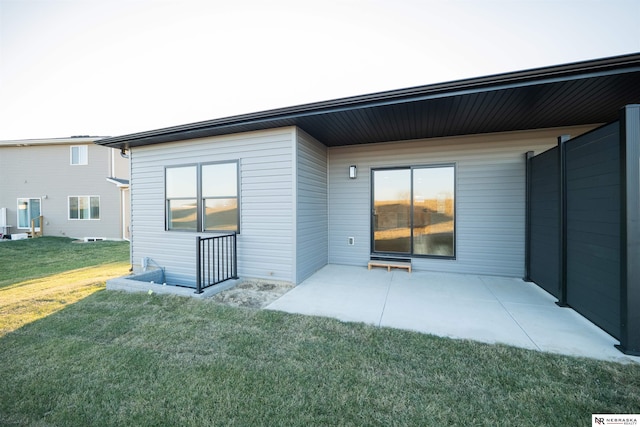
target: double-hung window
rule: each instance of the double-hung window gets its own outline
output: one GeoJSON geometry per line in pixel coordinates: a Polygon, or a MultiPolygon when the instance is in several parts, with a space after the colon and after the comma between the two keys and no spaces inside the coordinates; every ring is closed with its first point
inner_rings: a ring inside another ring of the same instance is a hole
{"type": "Polygon", "coordinates": [[[197,165],[190,165],[188,166],[172,167],[166,168],[165,178],[166,184],[166,202],[167,222],[166,226],[168,230],[179,230],[198,231],[197,199],[198,187],[197,183],[198,169],[197,165]]]}
{"type": "Polygon", "coordinates": [[[69,210],[69,220],[100,220],[100,196],[69,196],[68,200],[69,210]]]}
{"type": "Polygon", "coordinates": [[[84,145],[79,145],[77,146],[70,146],[70,165],[88,165],[88,146],[84,145]]]}
{"type": "Polygon", "coordinates": [[[238,161],[187,165],[167,167],[165,171],[166,217],[166,230],[195,231],[232,231],[239,232],[238,161]]]}

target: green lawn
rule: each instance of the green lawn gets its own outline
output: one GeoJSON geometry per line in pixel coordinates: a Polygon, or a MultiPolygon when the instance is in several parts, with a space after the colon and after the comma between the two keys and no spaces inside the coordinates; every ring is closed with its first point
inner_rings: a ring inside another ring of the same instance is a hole
{"type": "Polygon", "coordinates": [[[129,242],[113,242],[75,243],[69,238],[43,237],[44,238],[14,241],[5,241],[0,243],[0,337],[27,324],[56,312],[105,287],[105,282],[108,278],[127,275],[129,267],[129,242]]]}
{"type": "Polygon", "coordinates": [[[112,241],[84,243],[75,243],[71,239],[60,237],[42,237],[42,238],[0,242],[0,288],[14,283],[80,268],[118,262],[128,262],[129,256],[129,243],[112,241]]]}
{"type": "Polygon", "coordinates": [[[640,413],[640,365],[627,365],[553,355],[520,349],[439,338],[422,334],[276,312],[226,307],[210,301],[167,296],[113,292],[98,290],[54,313],[13,330],[0,339],[0,425],[146,426],[263,425],[416,425],[423,426],[470,425],[540,425],[559,426],[590,425],[592,413],[640,413]]]}

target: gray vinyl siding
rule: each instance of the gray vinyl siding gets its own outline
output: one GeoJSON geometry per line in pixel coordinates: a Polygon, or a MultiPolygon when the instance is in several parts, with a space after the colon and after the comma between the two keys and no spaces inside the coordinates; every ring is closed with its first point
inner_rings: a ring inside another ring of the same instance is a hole
{"type": "Polygon", "coordinates": [[[296,227],[296,283],[300,283],[326,264],[328,260],[328,223],[327,200],[327,150],[325,146],[301,130],[297,129],[297,142],[296,201],[297,208],[296,227]]]}
{"type": "MultiPolygon", "coordinates": [[[[17,198],[32,198],[41,199],[41,213],[44,218],[44,236],[62,236],[74,238],[99,237],[119,240],[122,236],[121,209],[121,193],[119,188],[105,179],[111,175],[112,155],[112,149],[96,145],[91,142],[81,142],[77,144],[37,144],[19,147],[13,146],[0,146],[0,207],[7,207],[7,223],[13,226],[9,233],[25,233],[27,229],[17,229],[17,198]],[[68,196],[100,196],[100,219],[92,220],[69,220],[68,196]],[[88,149],[88,165],[70,165],[70,145],[86,145],[88,149]]],[[[128,173],[118,177],[128,179],[128,173]]]]}
{"type": "MultiPolygon", "coordinates": [[[[132,256],[133,263],[138,267],[143,257],[151,257],[151,264],[165,267],[167,283],[175,285],[195,286],[195,270],[196,232],[165,231],[164,170],[166,166],[223,161],[238,161],[240,178],[239,196],[240,210],[240,233],[238,237],[238,273],[242,277],[269,278],[293,282],[294,205],[293,186],[293,149],[294,127],[271,130],[196,139],[136,148],[132,149],[132,256]]],[[[215,235],[211,233],[198,233],[203,236],[215,235]]]]}
{"type": "Polygon", "coordinates": [[[365,266],[370,257],[371,235],[370,224],[371,202],[370,181],[372,168],[415,165],[456,164],[456,258],[452,260],[428,258],[413,258],[413,266],[417,270],[499,275],[521,277],[524,271],[525,207],[525,168],[524,153],[528,151],[541,152],[555,145],[557,136],[564,134],[580,135],[593,127],[591,127],[481,135],[328,148],[329,177],[329,263],[365,266]],[[358,169],[357,180],[348,179],[348,166],[356,164],[358,169]],[[355,245],[348,246],[348,237],[355,237],[355,245]]]}

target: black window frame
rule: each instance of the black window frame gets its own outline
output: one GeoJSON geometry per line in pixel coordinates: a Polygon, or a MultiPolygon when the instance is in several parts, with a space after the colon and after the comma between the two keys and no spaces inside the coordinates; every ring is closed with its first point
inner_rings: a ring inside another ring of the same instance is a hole
{"type": "Polygon", "coordinates": [[[370,254],[373,256],[379,256],[421,258],[445,260],[457,260],[457,254],[457,163],[453,162],[417,165],[408,165],[372,168],[370,171],[370,238],[370,254]],[[453,251],[452,255],[417,254],[414,252],[414,170],[418,169],[441,168],[449,167],[453,168],[453,251]],[[373,215],[375,203],[375,188],[374,175],[376,171],[389,171],[392,170],[407,170],[411,171],[410,178],[410,252],[402,252],[375,251],[375,233],[373,221],[373,215]]]}
{"type": "Polygon", "coordinates": [[[234,232],[239,235],[241,229],[240,218],[241,205],[240,176],[240,162],[237,158],[236,160],[228,160],[209,162],[180,164],[165,166],[164,171],[164,205],[165,231],[176,232],[217,233],[223,233],[234,232]],[[218,164],[235,164],[236,174],[236,194],[235,198],[237,207],[236,220],[237,225],[236,230],[214,229],[205,229],[205,200],[210,198],[203,198],[202,171],[203,167],[218,164]],[[196,171],[196,193],[195,197],[174,197],[170,199],[167,196],[167,170],[174,168],[184,168],[187,167],[195,167],[196,171]],[[182,229],[170,228],[169,216],[170,212],[169,204],[170,200],[191,200],[196,199],[196,225],[195,229],[182,229]]]}

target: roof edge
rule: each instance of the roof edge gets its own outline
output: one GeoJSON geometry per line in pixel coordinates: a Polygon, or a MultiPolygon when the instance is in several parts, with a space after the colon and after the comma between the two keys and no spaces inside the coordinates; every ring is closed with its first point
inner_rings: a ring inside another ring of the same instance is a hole
{"type": "Polygon", "coordinates": [[[362,107],[382,102],[400,101],[407,99],[463,91],[485,90],[494,86],[531,84],[538,81],[542,82],[551,79],[570,79],[577,76],[591,74],[609,73],[632,67],[640,67],[640,52],[622,55],[530,69],[438,83],[360,95],[267,110],[197,122],[101,139],[94,142],[100,145],[123,148],[131,142],[146,140],[146,144],[153,144],[155,138],[184,134],[197,130],[209,128],[229,127],[245,123],[283,118],[305,114],[315,114],[338,109],[362,107]]]}
{"type": "Polygon", "coordinates": [[[66,144],[71,145],[75,144],[92,143],[101,139],[110,138],[105,136],[71,136],[73,137],[51,138],[42,138],[22,139],[0,140],[0,146],[20,146],[43,145],[62,145],[66,144]]]}

